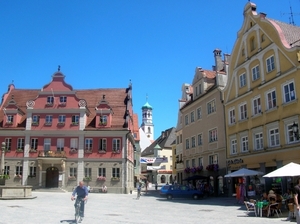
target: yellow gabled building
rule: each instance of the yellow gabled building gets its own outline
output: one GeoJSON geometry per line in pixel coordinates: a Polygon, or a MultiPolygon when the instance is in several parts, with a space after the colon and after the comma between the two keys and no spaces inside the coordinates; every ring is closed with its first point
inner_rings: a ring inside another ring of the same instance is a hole
{"type": "MultiPolygon", "coordinates": [[[[224,91],[225,116],[227,144],[227,166],[228,172],[237,170],[243,167],[268,173],[290,162],[300,163],[300,149],[299,132],[295,132],[299,124],[300,104],[299,100],[300,96],[300,27],[294,26],[268,18],[264,13],[257,13],[255,3],[248,2],[244,9],[244,21],[239,31],[232,51],[227,85],[224,91]]],[[[266,189],[272,188],[282,191],[266,180],[266,189]]],[[[234,191],[234,183],[229,187],[234,191]]],[[[265,179],[261,178],[261,182],[263,185],[265,179]]]]}

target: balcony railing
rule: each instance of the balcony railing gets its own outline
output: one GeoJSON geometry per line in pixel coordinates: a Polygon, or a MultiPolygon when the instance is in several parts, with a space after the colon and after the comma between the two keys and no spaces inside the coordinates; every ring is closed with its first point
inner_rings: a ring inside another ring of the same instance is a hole
{"type": "Polygon", "coordinates": [[[65,158],[66,156],[66,155],[65,151],[55,151],[51,150],[47,151],[41,150],[38,152],[38,157],[48,157],[63,158],[61,157],[65,158]]]}

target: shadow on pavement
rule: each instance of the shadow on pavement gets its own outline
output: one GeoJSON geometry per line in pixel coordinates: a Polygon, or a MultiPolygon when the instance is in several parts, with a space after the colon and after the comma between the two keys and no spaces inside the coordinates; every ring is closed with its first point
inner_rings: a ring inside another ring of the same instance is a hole
{"type": "Polygon", "coordinates": [[[74,220],[61,220],[60,223],[67,223],[72,224],[70,223],[75,223],[77,222],[73,219],[74,220]]]}

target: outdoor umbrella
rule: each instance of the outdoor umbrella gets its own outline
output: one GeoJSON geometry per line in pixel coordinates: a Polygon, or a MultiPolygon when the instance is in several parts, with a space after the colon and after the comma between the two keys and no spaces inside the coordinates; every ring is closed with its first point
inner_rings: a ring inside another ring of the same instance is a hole
{"type": "Polygon", "coordinates": [[[263,173],[259,171],[251,170],[245,168],[241,168],[243,169],[240,169],[234,172],[230,173],[224,176],[227,177],[242,177],[249,176],[262,175],[263,173]]]}
{"type": "Polygon", "coordinates": [[[278,169],[263,176],[264,177],[283,177],[288,176],[292,177],[295,176],[300,176],[300,165],[292,162],[278,169]]]}

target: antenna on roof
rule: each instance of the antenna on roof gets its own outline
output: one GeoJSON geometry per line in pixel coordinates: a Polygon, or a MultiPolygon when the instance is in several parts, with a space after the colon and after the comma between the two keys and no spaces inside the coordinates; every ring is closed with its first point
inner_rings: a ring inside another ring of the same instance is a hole
{"type": "Polygon", "coordinates": [[[293,26],[297,25],[294,23],[294,15],[300,15],[300,13],[293,13],[291,3],[290,4],[290,12],[286,13],[281,13],[281,15],[285,15],[288,14],[289,16],[289,24],[293,25],[293,26]]]}

